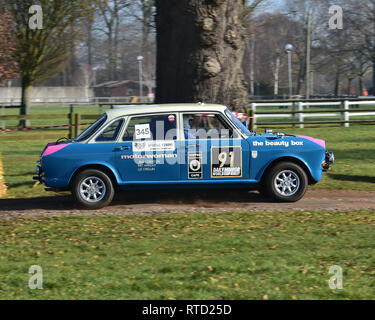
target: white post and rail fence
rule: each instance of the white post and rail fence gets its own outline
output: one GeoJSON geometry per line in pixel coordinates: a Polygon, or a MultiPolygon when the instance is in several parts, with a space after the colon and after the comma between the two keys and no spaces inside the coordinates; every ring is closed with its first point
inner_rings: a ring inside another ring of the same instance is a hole
{"type": "Polygon", "coordinates": [[[281,126],[290,125],[294,127],[304,128],[307,125],[339,124],[343,127],[349,127],[351,123],[370,124],[375,124],[375,100],[353,100],[331,101],[314,101],[309,101],[267,102],[260,101],[252,102],[248,110],[248,115],[250,118],[249,128],[252,130],[260,126],[281,126]],[[287,108],[291,110],[284,111],[270,110],[264,110],[268,107],[287,108]],[[313,117],[317,120],[312,120],[313,117]],[[359,117],[362,119],[357,119],[359,117]]]}
{"type": "MultiPolygon", "coordinates": [[[[277,126],[282,127],[289,126],[303,128],[307,125],[327,125],[336,124],[345,128],[350,126],[350,124],[375,124],[375,100],[364,100],[352,99],[354,100],[330,101],[282,101],[278,102],[272,101],[255,101],[250,104],[248,109],[247,116],[249,119],[249,129],[253,130],[259,127],[268,127],[277,126]],[[267,108],[287,108],[290,110],[267,110],[267,108]]],[[[49,114],[49,113],[25,115],[12,115],[6,114],[6,108],[17,108],[17,106],[0,106],[0,132],[8,132],[20,130],[33,130],[46,129],[69,128],[69,137],[72,138],[78,135],[82,129],[98,118],[103,112],[103,106],[108,105],[112,108],[120,107],[120,103],[98,103],[99,114],[84,114],[76,112],[73,108],[80,107],[84,110],[87,105],[71,104],[69,112],[62,114],[49,114]],[[44,126],[36,127],[36,126],[24,129],[15,127],[19,120],[30,120],[44,126]],[[45,121],[50,125],[44,125],[45,121]]]]}

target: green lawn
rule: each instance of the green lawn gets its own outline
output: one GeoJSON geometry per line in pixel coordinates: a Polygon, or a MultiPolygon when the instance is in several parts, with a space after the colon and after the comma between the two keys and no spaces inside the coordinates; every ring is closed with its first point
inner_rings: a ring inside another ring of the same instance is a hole
{"type": "Polygon", "coordinates": [[[375,275],[374,228],[375,220],[373,211],[346,212],[332,211],[317,212],[259,212],[253,213],[140,215],[120,216],[81,216],[17,219],[2,221],[0,227],[0,299],[209,299],[374,299],[375,275]],[[29,277],[28,270],[31,265],[40,265],[43,270],[43,290],[29,290],[28,285],[29,277]],[[330,290],[328,283],[331,276],[328,271],[332,265],[339,265],[343,270],[343,290],[330,290]]]}
{"type": "Polygon", "coordinates": [[[41,195],[46,195],[44,188],[40,185],[34,188],[33,186],[35,182],[31,179],[35,174],[36,161],[39,160],[39,156],[45,146],[49,142],[55,141],[60,137],[67,137],[68,131],[64,130],[40,130],[42,131],[14,132],[0,133],[0,152],[2,153],[4,172],[5,170],[5,182],[8,188],[8,197],[31,197],[41,195]]]}
{"type": "MultiPolygon", "coordinates": [[[[323,180],[311,188],[324,189],[342,189],[371,190],[375,191],[375,147],[374,130],[375,126],[367,125],[354,125],[348,128],[329,127],[297,129],[285,128],[281,130],[287,133],[307,135],[323,139],[327,141],[327,149],[335,151],[336,161],[334,165],[327,174],[325,174],[323,180]]],[[[8,197],[29,197],[43,195],[47,194],[42,186],[33,187],[32,177],[35,171],[35,166],[40,154],[47,142],[55,141],[59,137],[67,136],[67,130],[41,130],[37,131],[0,133],[0,151],[3,157],[5,174],[5,180],[8,187],[8,197]]]]}
{"type": "Polygon", "coordinates": [[[353,125],[348,128],[330,127],[295,129],[290,129],[285,131],[294,134],[298,134],[316,137],[326,140],[326,149],[334,151],[336,160],[334,164],[328,173],[324,174],[324,179],[313,187],[317,189],[342,189],[365,190],[375,191],[375,141],[374,137],[375,129],[375,125],[353,125]]]}
{"type": "MultiPolygon", "coordinates": [[[[48,142],[56,141],[60,137],[68,137],[68,128],[57,129],[35,130],[24,132],[0,132],[0,150],[4,162],[5,180],[8,187],[8,197],[30,197],[47,194],[41,185],[35,187],[32,178],[35,173],[36,162],[39,158],[40,153],[48,142]]],[[[68,105],[64,106],[32,106],[30,109],[30,114],[68,114],[70,109],[68,105]]],[[[68,124],[68,119],[57,119],[55,120],[31,120],[31,126],[38,126],[59,125],[68,124]]],[[[74,108],[74,112],[84,114],[99,114],[99,106],[81,106],[74,108]]],[[[7,115],[19,114],[19,109],[5,109],[7,115]]],[[[7,128],[15,127],[19,121],[11,120],[6,122],[7,128]]],[[[93,120],[87,121],[83,118],[81,122],[93,122],[93,120]]],[[[110,107],[106,106],[102,109],[106,110],[110,107]]],[[[81,130],[85,129],[84,125],[81,130]]]]}

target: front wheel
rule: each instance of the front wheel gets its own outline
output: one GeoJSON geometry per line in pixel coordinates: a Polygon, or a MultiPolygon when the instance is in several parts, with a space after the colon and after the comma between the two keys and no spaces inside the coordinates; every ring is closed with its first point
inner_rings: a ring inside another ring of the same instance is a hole
{"type": "Polygon", "coordinates": [[[93,169],[89,169],[81,172],[73,179],[71,191],[73,196],[78,204],[83,207],[90,209],[97,209],[102,208],[110,204],[113,199],[114,195],[114,189],[113,184],[111,180],[108,175],[101,171],[93,169]]]}
{"type": "Polygon", "coordinates": [[[262,187],[264,191],[275,200],[287,202],[295,202],[299,200],[303,197],[306,192],[308,183],[308,179],[306,173],[301,167],[294,163],[290,162],[284,162],[276,165],[272,168],[269,171],[266,175],[262,187]]]}

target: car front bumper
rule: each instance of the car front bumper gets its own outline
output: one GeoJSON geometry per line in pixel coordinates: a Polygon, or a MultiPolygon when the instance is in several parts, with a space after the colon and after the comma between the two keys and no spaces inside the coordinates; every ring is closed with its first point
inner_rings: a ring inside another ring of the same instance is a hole
{"type": "Polygon", "coordinates": [[[33,177],[33,181],[34,180],[38,181],[43,184],[45,183],[45,178],[44,174],[40,161],[38,161],[37,164],[36,169],[36,173],[37,175],[33,177]]]}
{"type": "Polygon", "coordinates": [[[325,154],[325,161],[323,163],[323,171],[326,172],[331,167],[335,160],[334,153],[331,151],[326,151],[325,154]]]}

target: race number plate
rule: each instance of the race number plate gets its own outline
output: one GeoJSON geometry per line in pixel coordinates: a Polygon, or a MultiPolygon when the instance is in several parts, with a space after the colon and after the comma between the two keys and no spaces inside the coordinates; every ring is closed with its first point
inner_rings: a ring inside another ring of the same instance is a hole
{"type": "Polygon", "coordinates": [[[211,147],[211,178],[227,178],[242,177],[242,147],[211,147]]]}

